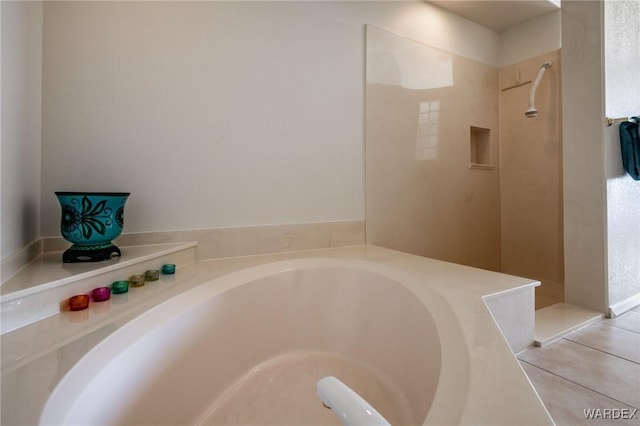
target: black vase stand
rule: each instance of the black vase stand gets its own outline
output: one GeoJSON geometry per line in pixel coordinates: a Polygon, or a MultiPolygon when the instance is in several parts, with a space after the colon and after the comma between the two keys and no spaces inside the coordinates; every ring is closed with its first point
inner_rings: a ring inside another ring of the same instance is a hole
{"type": "Polygon", "coordinates": [[[63,254],[63,263],[97,262],[111,259],[114,257],[121,257],[121,251],[116,245],[111,244],[107,246],[101,246],[94,248],[89,247],[85,248],[85,247],[80,248],[75,245],[68,249],[63,254]]]}

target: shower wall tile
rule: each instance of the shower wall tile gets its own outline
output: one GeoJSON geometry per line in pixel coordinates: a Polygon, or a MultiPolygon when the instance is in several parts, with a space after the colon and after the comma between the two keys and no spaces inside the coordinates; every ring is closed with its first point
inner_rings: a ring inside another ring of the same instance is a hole
{"type": "Polygon", "coordinates": [[[443,260],[494,270],[500,270],[500,227],[498,95],[498,69],[368,26],[367,31],[366,145],[366,239],[368,243],[443,260]],[[484,169],[470,169],[470,130],[472,126],[489,130],[490,158],[491,167],[484,169]]]}
{"type": "Polygon", "coordinates": [[[502,254],[503,272],[534,278],[542,281],[542,291],[546,286],[555,287],[564,283],[562,163],[562,111],[560,50],[557,50],[500,69],[500,122],[502,254]],[[524,115],[529,105],[531,83],[513,87],[534,79],[542,64],[547,61],[552,61],[552,67],[546,70],[535,92],[535,106],[539,113],[537,117],[528,118],[524,115]]]}

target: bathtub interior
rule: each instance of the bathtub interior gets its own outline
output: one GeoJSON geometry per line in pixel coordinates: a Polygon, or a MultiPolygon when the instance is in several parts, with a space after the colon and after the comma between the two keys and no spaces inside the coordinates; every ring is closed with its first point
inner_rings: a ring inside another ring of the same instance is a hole
{"type": "Polygon", "coordinates": [[[322,406],[315,394],[315,382],[324,376],[333,375],[355,390],[393,424],[423,424],[435,395],[441,370],[440,338],[433,318],[423,302],[408,288],[387,276],[361,268],[340,266],[292,269],[242,283],[242,274],[223,277],[193,289],[168,301],[121,328],[88,353],[62,380],[47,403],[41,419],[41,424],[222,424],[281,424],[339,424],[333,414],[322,406]]]}

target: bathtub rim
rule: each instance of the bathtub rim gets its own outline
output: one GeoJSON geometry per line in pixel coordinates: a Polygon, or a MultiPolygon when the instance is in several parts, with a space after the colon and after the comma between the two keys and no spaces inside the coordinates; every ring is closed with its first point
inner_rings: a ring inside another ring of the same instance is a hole
{"type": "Polygon", "coordinates": [[[432,403],[422,424],[453,424],[458,422],[462,416],[469,390],[470,360],[469,350],[461,327],[447,300],[431,285],[418,275],[395,266],[370,260],[334,257],[311,256],[300,258],[281,260],[253,266],[227,273],[206,281],[165,301],[133,318],[90,350],[63,376],[45,402],[39,418],[39,425],[62,424],[78,398],[65,398],[65,395],[79,395],[90,382],[85,379],[100,372],[106,362],[125,353],[126,347],[137,338],[151,332],[169,322],[189,309],[236,287],[253,282],[261,278],[291,271],[328,268],[358,269],[375,273],[400,284],[422,303],[434,322],[440,343],[441,357],[440,373],[432,403]],[[443,340],[441,326],[446,324],[448,332],[443,340]],[[455,359],[457,363],[450,363],[455,359]]]}

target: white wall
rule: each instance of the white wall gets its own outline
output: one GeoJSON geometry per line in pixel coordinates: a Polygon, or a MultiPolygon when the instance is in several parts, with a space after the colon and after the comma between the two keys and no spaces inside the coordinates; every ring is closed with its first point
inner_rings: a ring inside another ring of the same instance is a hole
{"type": "MultiPolygon", "coordinates": [[[[609,306],[624,303],[627,299],[636,297],[631,303],[640,303],[640,182],[632,179],[622,168],[618,124],[606,130],[607,197],[609,306]]],[[[605,2],[605,72],[606,94],[606,113],[608,117],[624,117],[640,115],[640,82],[637,77],[640,66],[640,34],[637,30],[640,25],[640,0],[630,1],[605,2]]]]}
{"type": "Polygon", "coordinates": [[[42,232],[45,237],[58,235],[59,208],[53,192],[57,190],[132,191],[126,210],[125,232],[133,232],[359,219],[364,219],[364,24],[373,24],[451,52],[493,65],[497,62],[498,34],[423,2],[152,2],[46,2],[44,8],[42,166],[42,232]]]}
{"type": "Polygon", "coordinates": [[[499,40],[499,66],[503,67],[517,63],[528,59],[532,57],[555,51],[561,48],[562,43],[561,28],[561,12],[560,9],[540,16],[508,29],[500,33],[499,40]]]}
{"type": "Polygon", "coordinates": [[[640,115],[640,82],[637,77],[637,72],[640,68],[640,0],[619,0],[612,2],[605,2],[605,62],[606,104],[606,112],[608,116],[613,117],[640,115]]]}
{"type": "Polygon", "coordinates": [[[1,102],[1,181],[2,185],[1,198],[1,240],[0,257],[4,259],[40,237],[40,175],[41,155],[40,151],[41,107],[42,10],[42,2],[24,2],[2,1],[0,5],[1,11],[1,102]]]}

